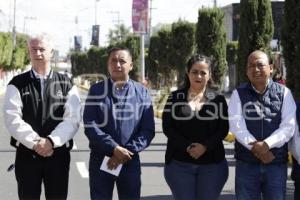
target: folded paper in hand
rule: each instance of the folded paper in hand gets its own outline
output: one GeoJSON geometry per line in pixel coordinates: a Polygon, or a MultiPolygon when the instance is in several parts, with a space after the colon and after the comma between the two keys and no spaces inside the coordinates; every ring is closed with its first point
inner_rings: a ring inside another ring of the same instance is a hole
{"type": "Polygon", "coordinates": [[[101,165],[100,170],[102,170],[116,176],[119,176],[120,171],[123,165],[121,164],[119,164],[117,168],[112,170],[108,168],[107,164],[109,159],[110,159],[109,157],[105,156],[103,160],[101,165]]]}

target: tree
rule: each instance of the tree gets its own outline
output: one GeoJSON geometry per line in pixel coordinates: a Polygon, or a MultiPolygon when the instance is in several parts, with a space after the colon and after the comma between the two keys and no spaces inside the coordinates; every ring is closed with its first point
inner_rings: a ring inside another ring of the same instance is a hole
{"type": "Polygon", "coordinates": [[[116,25],[114,29],[110,29],[109,32],[108,37],[108,41],[109,45],[115,45],[119,43],[125,42],[128,36],[132,36],[132,33],[131,33],[129,28],[128,28],[123,24],[119,25],[116,25]]]}
{"type": "Polygon", "coordinates": [[[82,52],[75,52],[71,53],[71,58],[72,72],[73,76],[76,76],[84,74],[97,74],[108,75],[107,67],[108,53],[107,55],[108,50],[117,45],[120,46],[124,46],[128,47],[132,54],[134,67],[131,73],[131,75],[136,76],[138,70],[139,62],[139,38],[135,36],[131,35],[132,36],[127,36],[126,40],[123,41],[115,44],[111,44],[110,46],[101,48],[97,47],[92,47],[86,52],[88,53],[82,52]]]}
{"type": "Polygon", "coordinates": [[[25,69],[26,65],[27,65],[30,63],[30,59],[29,54],[27,43],[28,39],[28,36],[26,35],[19,35],[18,33],[16,40],[16,47],[13,51],[13,53],[11,65],[10,69],[25,69]]]}
{"type": "Polygon", "coordinates": [[[221,86],[224,74],[227,69],[226,54],[226,34],[222,23],[223,21],[224,13],[218,8],[207,8],[203,9],[200,9],[198,15],[198,20],[196,30],[196,38],[197,52],[203,54],[207,56],[212,56],[214,61],[212,71],[212,77],[216,84],[216,85],[221,86]]]}
{"type": "Polygon", "coordinates": [[[0,33],[0,68],[3,69],[8,70],[10,67],[12,59],[13,49],[13,44],[11,34],[7,33],[0,33]]]}
{"type": "Polygon", "coordinates": [[[88,61],[87,68],[87,72],[90,73],[99,73],[100,69],[101,56],[100,49],[101,48],[97,47],[94,46],[90,48],[87,53],[88,61]]]}
{"type": "Polygon", "coordinates": [[[226,48],[226,58],[228,65],[229,84],[229,89],[232,90],[236,87],[237,74],[236,71],[237,56],[238,48],[238,42],[236,41],[230,41],[232,42],[228,42],[226,48]]]}
{"type": "Polygon", "coordinates": [[[108,75],[107,70],[107,48],[92,47],[87,51],[89,52],[73,52],[70,57],[71,59],[71,65],[72,65],[71,69],[73,76],[74,77],[78,76],[83,75],[85,80],[89,80],[92,84],[108,75]],[[99,76],[100,73],[100,78],[99,76]]]}
{"type": "Polygon", "coordinates": [[[140,65],[140,38],[134,35],[131,35],[130,37],[129,35],[125,41],[125,46],[129,48],[132,54],[133,64],[134,65],[133,69],[130,73],[131,76],[134,77],[138,77],[138,73],[139,73],[141,68],[140,65]]]}
{"type": "Polygon", "coordinates": [[[178,78],[178,85],[182,85],[184,81],[185,69],[186,64],[189,58],[193,52],[194,51],[195,37],[195,25],[191,23],[184,21],[179,20],[178,22],[172,24],[171,33],[170,56],[169,63],[177,70],[178,78]]]}
{"type": "Polygon", "coordinates": [[[13,45],[12,38],[11,34],[7,33],[0,33],[0,68],[6,70],[19,69],[23,69],[28,65],[30,61],[28,49],[27,44],[28,36],[26,35],[21,34],[17,34],[16,42],[16,46],[14,49],[13,45]]]}
{"type": "Polygon", "coordinates": [[[300,85],[299,81],[300,75],[300,68],[299,64],[300,62],[300,48],[299,50],[300,42],[300,2],[296,0],[286,0],[285,3],[283,20],[281,34],[281,42],[283,49],[283,55],[287,72],[286,82],[288,87],[290,88],[293,93],[294,97],[298,100],[300,100],[300,85]]]}
{"type": "Polygon", "coordinates": [[[157,67],[157,72],[156,76],[160,77],[160,76],[164,78],[164,83],[169,84],[172,78],[172,72],[175,70],[171,67],[170,63],[171,55],[172,42],[171,26],[166,25],[161,28],[157,33],[150,38],[150,43],[148,57],[149,55],[149,63],[151,63],[151,66],[157,67]]]}
{"type": "Polygon", "coordinates": [[[76,76],[81,75],[87,73],[88,59],[87,53],[77,52],[75,52],[71,54],[71,66],[72,64],[71,71],[73,76],[76,77],[76,76]]]}
{"type": "Polygon", "coordinates": [[[144,64],[146,64],[146,74],[148,74],[148,77],[152,83],[158,87],[158,83],[159,63],[158,57],[159,59],[159,52],[158,48],[160,40],[159,39],[158,35],[155,35],[150,38],[150,42],[148,54],[146,61],[148,61],[144,64]]]}
{"type": "Polygon", "coordinates": [[[171,39],[172,41],[171,34],[171,28],[166,26],[164,27],[162,27],[160,31],[158,33],[159,40],[158,47],[158,55],[159,71],[165,79],[165,81],[168,85],[172,77],[172,69],[169,61],[170,59],[170,52],[172,47],[171,44],[171,39]]]}
{"type": "Polygon", "coordinates": [[[239,41],[238,60],[237,64],[238,78],[238,83],[245,82],[247,80],[246,75],[246,67],[248,55],[255,50],[262,50],[268,52],[270,51],[270,42],[273,36],[274,26],[272,16],[271,4],[270,0],[250,0],[252,1],[245,0],[241,0],[240,5],[240,26],[239,41]]]}

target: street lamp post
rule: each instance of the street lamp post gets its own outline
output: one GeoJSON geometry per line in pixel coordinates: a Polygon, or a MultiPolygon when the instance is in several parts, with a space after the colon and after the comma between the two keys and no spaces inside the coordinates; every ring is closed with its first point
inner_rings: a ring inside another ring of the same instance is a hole
{"type": "Polygon", "coordinates": [[[113,22],[117,22],[118,30],[118,39],[121,40],[122,39],[121,30],[121,21],[123,20],[120,20],[120,11],[110,11],[109,13],[113,14],[117,14],[117,21],[115,20],[113,20],[113,22]]]}
{"type": "Polygon", "coordinates": [[[86,8],[81,9],[76,12],[75,19],[75,24],[78,25],[79,21],[79,13],[81,13],[81,12],[86,10],[90,8],[88,7],[84,7],[86,8]]]}
{"type": "Polygon", "coordinates": [[[99,0],[95,0],[95,25],[97,25],[97,2],[101,1],[99,0]]]}
{"type": "Polygon", "coordinates": [[[98,25],[97,20],[97,2],[99,2],[99,0],[95,0],[95,23],[92,28],[92,40],[90,44],[95,46],[99,46],[99,39],[100,25],[98,25]]]}
{"type": "Polygon", "coordinates": [[[23,28],[23,33],[26,34],[26,21],[29,20],[35,20],[38,18],[30,16],[26,16],[24,17],[23,28]]]}
{"type": "Polygon", "coordinates": [[[217,7],[217,0],[214,0],[214,7],[217,7]]]}

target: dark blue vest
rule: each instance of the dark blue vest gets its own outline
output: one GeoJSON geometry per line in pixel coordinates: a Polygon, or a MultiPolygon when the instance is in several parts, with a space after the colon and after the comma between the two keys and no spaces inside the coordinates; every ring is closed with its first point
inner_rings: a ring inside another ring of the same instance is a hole
{"type": "MultiPolygon", "coordinates": [[[[266,90],[263,94],[260,94],[255,91],[250,83],[243,84],[237,88],[238,93],[241,101],[241,105],[243,110],[243,116],[245,120],[248,131],[259,141],[263,140],[270,136],[274,131],[278,129],[281,122],[281,113],[284,95],[284,86],[280,84],[274,82],[270,80],[266,90]]],[[[248,162],[261,162],[251,152],[237,141],[235,143],[235,155],[236,159],[241,160],[248,162]]],[[[288,149],[286,143],[285,145],[279,148],[274,148],[271,150],[276,158],[271,162],[274,163],[287,162],[287,155],[288,149]]]]}

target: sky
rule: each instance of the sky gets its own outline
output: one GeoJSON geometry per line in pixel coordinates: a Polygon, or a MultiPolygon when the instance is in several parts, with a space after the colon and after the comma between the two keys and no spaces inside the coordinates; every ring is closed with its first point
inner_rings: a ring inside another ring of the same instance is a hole
{"type": "MultiPolygon", "coordinates": [[[[74,47],[74,43],[73,39],[74,35],[81,35],[83,40],[83,47],[89,48],[89,44],[91,40],[92,26],[95,22],[100,25],[100,46],[107,46],[107,35],[110,29],[114,29],[118,22],[125,25],[127,27],[131,27],[132,0],[16,0],[16,28],[17,32],[29,34],[30,35],[42,33],[48,33],[53,39],[56,49],[60,51],[60,55],[65,55],[69,49],[74,47]],[[78,22],[76,25],[75,21],[76,16],[78,22]],[[95,20],[95,15],[97,16],[95,20]]],[[[152,0],[152,27],[159,23],[170,23],[175,22],[180,18],[192,22],[197,22],[198,9],[202,7],[212,7],[214,0],[152,0]]],[[[0,31],[8,32],[12,30],[13,18],[13,10],[14,0],[0,0],[0,31]]],[[[230,4],[239,2],[239,0],[217,0],[217,6],[222,7],[230,4]]]]}

